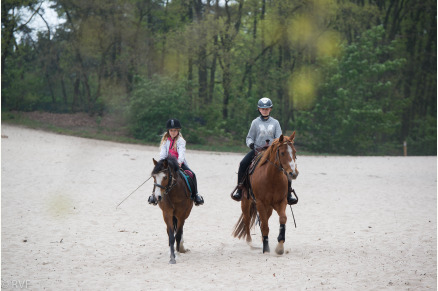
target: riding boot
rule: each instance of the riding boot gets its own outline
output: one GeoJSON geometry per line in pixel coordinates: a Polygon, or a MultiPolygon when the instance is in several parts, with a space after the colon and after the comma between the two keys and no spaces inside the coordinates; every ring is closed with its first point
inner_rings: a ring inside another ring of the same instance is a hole
{"type": "Polygon", "coordinates": [[[194,202],[196,207],[197,206],[202,205],[204,204],[204,200],[203,197],[198,194],[197,184],[197,180],[195,175],[193,179],[193,183],[194,189],[193,187],[192,192],[190,197],[194,202]]]}
{"type": "Polygon", "coordinates": [[[204,203],[204,201],[203,197],[198,194],[199,193],[194,194],[192,192],[191,196],[191,198],[194,202],[196,207],[197,206],[205,204],[204,203]]]}
{"type": "Polygon", "coordinates": [[[243,185],[242,183],[239,183],[237,187],[239,189],[236,191],[237,192],[233,194],[231,198],[236,201],[241,201],[242,197],[242,193],[243,185]]]}
{"type": "Polygon", "coordinates": [[[158,203],[157,198],[156,200],[155,195],[151,194],[153,195],[149,196],[148,201],[149,204],[156,206],[158,203]]]}
{"type": "Polygon", "coordinates": [[[292,192],[294,192],[294,191],[291,186],[291,182],[289,180],[288,185],[288,194],[287,199],[288,205],[293,205],[298,203],[298,199],[292,196],[292,192]]]}

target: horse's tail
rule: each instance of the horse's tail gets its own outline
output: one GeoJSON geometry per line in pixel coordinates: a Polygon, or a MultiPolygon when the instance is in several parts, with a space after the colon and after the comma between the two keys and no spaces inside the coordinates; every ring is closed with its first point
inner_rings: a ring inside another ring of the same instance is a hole
{"type": "MultiPolygon", "coordinates": [[[[244,216],[243,213],[242,213],[238,221],[235,226],[234,230],[232,234],[234,237],[238,237],[239,239],[247,237],[248,233],[246,233],[245,228],[244,216]]],[[[250,208],[250,223],[249,228],[250,230],[253,226],[255,222],[255,220],[257,216],[257,210],[256,205],[254,201],[251,201],[250,208]]]]}

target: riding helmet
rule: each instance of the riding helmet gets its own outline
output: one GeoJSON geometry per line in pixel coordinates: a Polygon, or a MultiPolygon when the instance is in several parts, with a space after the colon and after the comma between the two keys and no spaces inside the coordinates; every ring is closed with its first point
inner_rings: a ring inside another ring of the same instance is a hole
{"type": "Polygon", "coordinates": [[[258,108],[271,108],[273,107],[273,103],[272,102],[269,98],[265,97],[261,98],[258,102],[258,108]]]}
{"type": "Polygon", "coordinates": [[[166,126],[167,130],[172,129],[181,129],[181,124],[179,120],[175,119],[169,119],[166,124],[166,126]]]}

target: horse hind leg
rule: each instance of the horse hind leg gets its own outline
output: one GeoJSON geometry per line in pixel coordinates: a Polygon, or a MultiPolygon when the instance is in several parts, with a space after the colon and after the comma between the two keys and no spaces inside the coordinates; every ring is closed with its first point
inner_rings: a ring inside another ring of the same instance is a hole
{"type": "Polygon", "coordinates": [[[241,208],[243,216],[244,227],[243,232],[244,230],[244,235],[243,235],[246,239],[247,244],[251,244],[252,240],[250,233],[251,219],[251,201],[245,198],[247,194],[245,189],[242,194],[243,197],[241,203],[241,208]]]}
{"type": "Polygon", "coordinates": [[[184,246],[183,241],[184,243],[183,236],[183,231],[184,221],[181,221],[177,228],[175,239],[176,239],[177,247],[177,251],[181,253],[185,253],[187,251],[184,246]]]}

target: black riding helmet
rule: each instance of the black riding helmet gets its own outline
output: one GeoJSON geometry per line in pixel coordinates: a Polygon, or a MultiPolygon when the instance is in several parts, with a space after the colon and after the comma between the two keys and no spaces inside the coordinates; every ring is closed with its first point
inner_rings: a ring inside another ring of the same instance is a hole
{"type": "Polygon", "coordinates": [[[258,102],[258,108],[271,108],[273,107],[273,103],[272,102],[269,98],[265,97],[261,98],[258,102]]]}
{"type": "Polygon", "coordinates": [[[259,100],[257,105],[258,107],[257,111],[263,118],[263,116],[259,109],[262,108],[271,108],[273,107],[273,103],[272,102],[269,98],[265,97],[264,97],[259,100]]]}
{"type": "Polygon", "coordinates": [[[169,119],[166,124],[166,126],[167,130],[172,129],[181,129],[181,124],[179,120],[175,119],[169,119]]]}

